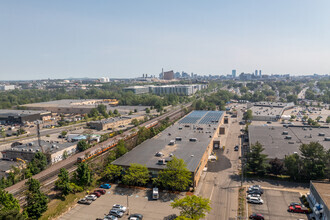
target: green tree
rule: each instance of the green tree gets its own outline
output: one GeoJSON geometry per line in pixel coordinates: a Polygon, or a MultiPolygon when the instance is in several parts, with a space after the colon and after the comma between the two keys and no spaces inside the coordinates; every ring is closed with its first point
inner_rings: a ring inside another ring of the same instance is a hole
{"type": "Polygon", "coordinates": [[[23,213],[19,213],[21,212],[15,209],[12,210],[2,211],[0,211],[0,220],[25,220],[26,218],[23,213]]]}
{"type": "Polygon", "coordinates": [[[252,172],[262,175],[265,173],[267,167],[265,162],[268,155],[262,154],[262,152],[264,149],[260,143],[258,142],[257,141],[254,145],[250,146],[250,152],[247,153],[247,169],[252,172]]]}
{"type": "Polygon", "coordinates": [[[83,187],[88,186],[92,183],[92,176],[91,171],[87,163],[80,163],[78,166],[78,167],[75,174],[75,178],[78,185],[83,187]]]}
{"type": "Polygon", "coordinates": [[[68,132],[64,130],[61,132],[61,134],[62,138],[66,136],[68,132]]]}
{"type": "Polygon", "coordinates": [[[2,189],[0,189],[0,212],[4,212],[12,210],[16,210],[18,211],[20,210],[20,206],[18,201],[13,195],[2,189]]]}
{"type": "Polygon", "coordinates": [[[169,189],[182,191],[187,189],[192,182],[191,177],[191,173],[186,167],[186,165],[183,159],[179,159],[174,156],[173,156],[172,160],[168,162],[165,169],[159,172],[159,176],[158,177],[155,181],[156,184],[169,189]]]}
{"type": "Polygon", "coordinates": [[[206,213],[210,212],[211,209],[210,204],[210,200],[206,198],[204,198],[194,195],[190,196],[187,196],[181,199],[175,199],[171,204],[172,208],[176,208],[180,210],[180,216],[185,217],[189,219],[196,220],[198,220],[205,217],[206,213]]]}
{"type": "Polygon", "coordinates": [[[47,158],[45,154],[41,152],[37,152],[34,156],[34,157],[28,165],[28,168],[32,174],[33,175],[34,175],[40,172],[46,168],[48,163],[47,160],[47,158]]]}
{"type": "Polygon", "coordinates": [[[96,108],[92,108],[94,109],[91,109],[90,114],[89,112],[88,117],[93,118],[95,118],[99,116],[99,112],[96,108]]]}
{"type": "Polygon", "coordinates": [[[325,174],[326,164],[326,156],[327,156],[326,152],[324,148],[320,143],[316,142],[311,142],[308,144],[303,144],[300,146],[302,166],[302,176],[306,179],[320,179],[324,178],[325,174]]]}
{"type": "Polygon", "coordinates": [[[55,184],[56,188],[62,191],[63,195],[68,195],[71,191],[72,193],[72,188],[70,184],[69,178],[69,174],[67,170],[65,168],[61,168],[58,176],[58,180],[56,180],[55,184]]]}
{"type": "Polygon", "coordinates": [[[79,151],[81,152],[87,150],[90,146],[87,142],[86,140],[80,140],[77,145],[78,152],[79,151]]]}
{"type": "Polygon", "coordinates": [[[252,115],[252,110],[248,109],[250,110],[247,110],[244,114],[243,118],[245,121],[252,120],[253,116],[252,115]]]}
{"type": "Polygon", "coordinates": [[[330,116],[328,116],[326,120],[326,123],[330,123],[330,116]]]}
{"type": "Polygon", "coordinates": [[[145,165],[135,164],[131,164],[122,179],[123,183],[127,185],[131,185],[144,186],[149,180],[150,179],[149,172],[146,166],[145,165]]]}
{"type": "Polygon", "coordinates": [[[114,181],[120,177],[121,176],[122,168],[120,166],[112,165],[114,164],[109,164],[105,169],[103,173],[103,175],[106,179],[110,181],[114,181]]]}
{"type": "Polygon", "coordinates": [[[269,173],[276,175],[279,175],[283,173],[284,169],[284,162],[283,162],[277,158],[270,160],[269,163],[270,167],[269,168],[269,173]]]}
{"type": "Polygon", "coordinates": [[[27,204],[25,209],[29,218],[34,219],[39,219],[42,215],[47,209],[48,198],[47,198],[45,194],[40,191],[40,183],[38,180],[30,178],[26,183],[28,190],[26,194],[26,198],[27,204]]]}
{"type": "Polygon", "coordinates": [[[115,109],[113,113],[113,114],[117,116],[119,113],[117,109],[115,109]]]}
{"type": "Polygon", "coordinates": [[[145,109],[145,110],[148,115],[150,113],[150,109],[148,108],[145,109]]]}
{"type": "Polygon", "coordinates": [[[134,126],[138,126],[139,125],[139,121],[135,118],[131,120],[131,122],[134,126]]]}
{"type": "Polygon", "coordinates": [[[299,165],[300,167],[300,158],[298,154],[292,154],[287,156],[286,156],[284,160],[284,164],[286,169],[286,173],[290,175],[290,177],[296,180],[302,179],[301,178],[299,170],[300,171],[299,165]]]}
{"type": "Polygon", "coordinates": [[[119,140],[116,148],[116,157],[118,158],[122,156],[123,155],[128,152],[127,147],[126,149],[124,140],[120,139],[122,140],[119,140]]]}

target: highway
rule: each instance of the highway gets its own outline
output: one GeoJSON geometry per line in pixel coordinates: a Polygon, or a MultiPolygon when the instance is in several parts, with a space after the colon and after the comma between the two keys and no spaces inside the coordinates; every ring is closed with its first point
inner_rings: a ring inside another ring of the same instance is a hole
{"type": "MultiPolygon", "coordinates": [[[[75,170],[77,158],[85,155],[87,152],[80,152],[70,157],[51,166],[47,169],[33,176],[33,178],[38,179],[42,183],[42,187],[46,185],[49,187],[50,182],[55,182],[60,169],[63,168],[70,169],[71,173],[75,170]]],[[[165,113],[158,117],[148,121],[140,125],[142,127],[155,121],[161,121],[167,117],[172,118],[178,118],[183,116],[182,110],[179,106],[173,110],[165,113]]],[[[19,182],[14,185],[7,188],[5,190],[12,194],[17,198],[21,200],[25,196],[21,193],[26,190],[25,184],[26,180],[24,180],[19,182]]],[[[117,141],[124,138],[131,133],[134,128],[132,128],[119,135],[107,140],[90,148],[89,151],[91,151],[103,145],[107,145],[108,146],[117,141]]],[[[189,107],[193,103],[189,103],[184,105],[184,107],[189,107]]]]}

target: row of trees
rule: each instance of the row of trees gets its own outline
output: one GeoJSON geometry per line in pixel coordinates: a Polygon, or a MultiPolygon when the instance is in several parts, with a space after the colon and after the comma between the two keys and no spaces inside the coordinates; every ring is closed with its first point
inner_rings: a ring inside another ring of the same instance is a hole
{"type": "Polygon", "coordinates": [[[326,150],[320,143],[316,142],[312,142],[308,144],[303,144],[299,147],[300,155],[296,153],[286,156],[283,161],[276,158],[271,160],[267,164],[267,155],[262,153],[264,149],[261,144],[258,142],[250,147],[250,152],[247,153],[247,171],[252,172],[259,175],[263,175],[267,173],[276,175],[287,174],[292,178],[296,180],[312,180],[317,179],[330,178],[330,150],[326,150]]]}
{"type": "Polygon", "coordinates": [[[161,188],[173,190],[177,190],[181,191],[185,190],[190,186],[192,182],[192,178],[191,173],[186,167],[186,165],[182,159],[179,159],[173,156],[171,161],[166,164],[166,168],[164,170],[160,171],[158,177],[151,179],[148,169],[145,165],[137,164],[131,164],[129,168],[124,171],[121,167],[111,164],[106,167],[102,175],[106,180],[113,181],[120,180],[126,185],[143,186],[152,181],[154,185],[155,185],[161,188]]]}
{"type": "Polygon", "coordinates": [[[37,179],[30,178],[26,183],[27,188],[26,197],[26,205],[22,213],[21,212],[19,203],[17,199],[13,197],[13,195],[2,189],[0,189],[0,219],[9,220],[14,220],[35,219],[39,219],[43,213],[47,210],[48,204],[48,199],[46,195],[40,191],[40,183],[37,179]]]}

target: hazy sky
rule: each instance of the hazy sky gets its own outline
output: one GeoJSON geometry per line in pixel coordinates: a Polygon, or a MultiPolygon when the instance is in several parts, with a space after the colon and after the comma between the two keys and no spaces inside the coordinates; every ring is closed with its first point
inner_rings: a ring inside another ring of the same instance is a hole
{"type": "Polygon", "coordinates": [[[140,76],[144,73],[158,75],[162,67],[166,70],[193,72],[199,74],[230,74],[232,69],[237,69],[238,73],[262,69],[263,73],[296,74],[330,74],[330,0],[324,0],[195,0],[130,0],[92,0],[88,1],[78,0],[30,1],[0,0],[0,80],[81,77],[97,77],[106,76],[113,78],[140,76]]]}

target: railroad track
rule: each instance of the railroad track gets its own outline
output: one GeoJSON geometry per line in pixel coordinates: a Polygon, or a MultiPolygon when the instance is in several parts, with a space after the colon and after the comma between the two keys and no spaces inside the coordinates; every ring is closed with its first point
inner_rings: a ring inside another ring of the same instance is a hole
{"type": "MultiPolygon", "coordinates": [[[[47,169],[33,176],[33,178],[38,179],[41,184],[41,191],[46,193],[53,190],[55,182],[61,168],[64,168],[68,170],[71,175],[77,168],[76,161],[77,163],[77,158],[82,156],[87,152],[81,152],[68,158],[53,165],[47,169]]],[[[5,189],[7,191],[12,194],[16,198],[19,200],[21,205],[24,205],[25,201],[25,196],[24,191],[25,193],[26,188],[25,184],[27,180],[23,180],[5,189]]],[[[139,126],[145,126],[156,121],[160,121],[166,118],[174,119],[178,119],[184,115],[183,111],[180,107],[179,109],[168,112],[160,116],[142,124],[139,126]]],[[[122,134],[120,136],[116,136],[106,141],[96,145],[89,149],[92,150],[102,144],[103,145],[109,144],[115,140],[122,139],[126,137],[134,128],[133,128],[126,131],[122,134]]],[[[108,151],[97,156],[92,158],[89,162],[90,163],[96,160],[105,155],[108,151]]],[[[193,103],[189,103],[183,106],[188,108],[193,103]]]]}

